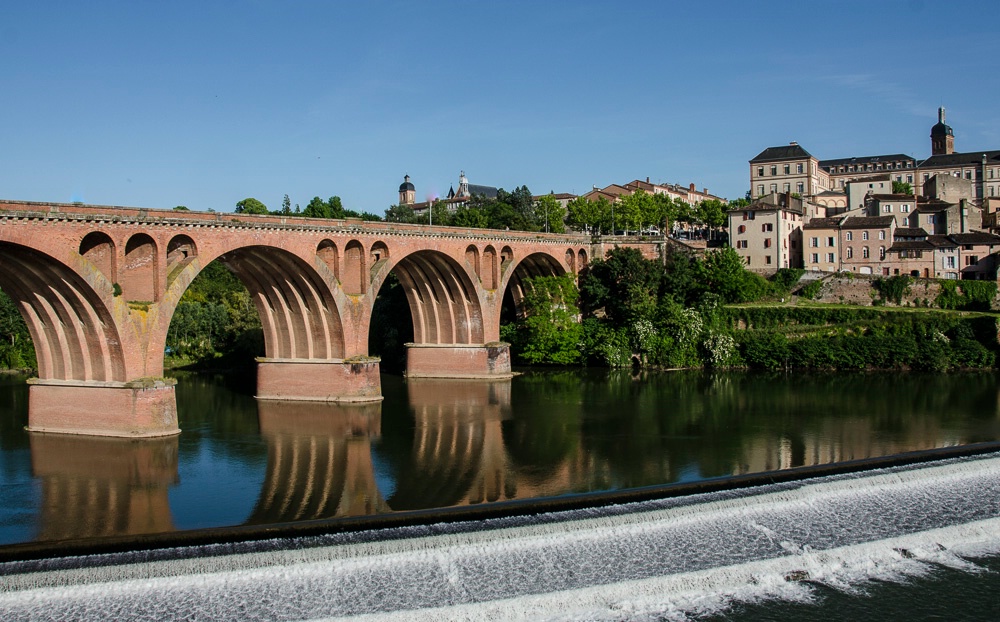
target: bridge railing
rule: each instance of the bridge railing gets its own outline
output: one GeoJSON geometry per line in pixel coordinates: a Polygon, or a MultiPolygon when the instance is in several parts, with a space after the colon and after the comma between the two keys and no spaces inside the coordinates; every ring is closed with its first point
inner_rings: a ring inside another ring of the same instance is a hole
{"type": "Polygon", "coordinates": [[[575,245],[591,239],[589,234],[572,232],[563,234],[445,226],[373,221],[367,221],[357,218],[333,219],[312,218],[290,215],[266,215],[225,212],[204,212],[132,207],[93,205],[73,203],[53,203],[0,200],[0,213],[11,217],[82,220],[117,223],[135,223],[194,224],[204,226],[239,226],[257,228],[283,228],[299,230],[321,230],[340,231],[349,230],[370,234],[379,232],[420,235],[436,234],[448,236],[500,238],[514,240],[538,240],[553,241],[564,240],[575,245]]]}

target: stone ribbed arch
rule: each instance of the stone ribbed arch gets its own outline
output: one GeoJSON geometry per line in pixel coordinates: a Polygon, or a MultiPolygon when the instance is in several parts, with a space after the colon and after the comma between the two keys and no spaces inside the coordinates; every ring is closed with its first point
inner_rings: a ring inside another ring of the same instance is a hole
{"type": "Polygon", "coordinates": [[[115,321],[101,296],[74,270],[44,253],[15,244],[0,243],[0,288],[14,299],[26,323],[35,345],[39,378],[46,380],[105,381],[126,381],[125,355],[115,321]]]}
{"type": "Polygon", "coordinates": [[[344,357],[344,330],[336,303],[328,286],[315,270],[302,259],[282,249],[263,246],[252,246],[233,250],[217,258],[240,279],[249,291],[259,314],[264,332],[266,356],[270,358],[293,359],[339,359],[344,357]]]}
{"type": "Polygon", "coordinates": [[[477,290],[468,273],[455,259],[437,251],[417,251],[399,260],[392,268],[406,293],[412,315],[414,332],[414,342],[420,344],[480,344],[484,342],[482,305],[477,290]]]}
{"type": "Polygon", "coordinates": [[[568,272],[567,267],[550,254],[538,252],[529,255],[518,261],[515,257],[505,270],[503,286],[505,289],[509,288],[510,293],[519,314],[521,313],[525,289],[525,279],[543,276],[560,276],[568,272]]]}

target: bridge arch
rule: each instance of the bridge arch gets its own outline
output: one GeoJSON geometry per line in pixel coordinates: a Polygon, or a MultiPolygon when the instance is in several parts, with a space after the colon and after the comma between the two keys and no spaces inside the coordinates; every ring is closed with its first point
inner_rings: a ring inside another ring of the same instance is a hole
{"type": "Polygon", "coordinates": [[[267,358],[298,359],[337,359],[345,357],[344,332],[338,308],[329,287],[315,270],[302,259],[291,253],[275,247],[249,246],[227,252],[218,258],[246,286],[257,309],[264,331],[265,350],[267,358]]]}
{"type": "Polygon", "coordinates": [[[39,378],[44,380],[107,381],[126,381],[125,355],[116,323],[103,298],[77,271],[42,252],[14,243],[0,242],[0,288],[11,296],[25,321],[35,346],[39,378]]]}
{"type": "Polygon", "coordinates": [[[542,276],[561,276],[573,270],[548,253],[542,252],[535,252],[514,263],[504,266],[504,280],[502,284],[505,295],[509,294],[511,298],[519,316],[523,315],[523,302],[526,284],[526,279],[542,276]]]}
{"type": "Polygon", "coordinates": [[[179,272],[171,274],[171,282],[160,308],[162,320],[157,334],[150,337],[150,353],[163,352],[170,323],[182,295],[200,271],[213,259],[219,261],[237,277],[247,289],[260,319],[264,335],[265,357],[277,359],[342,359],[345,355],[345,337],[340,312],[329,283],[304,258],[278,247],[254,245],[229,250],[213,258],[202,256],[179,272]]]}
{"type": "Polygon", "coordinates": [[[378,273],[382,280],[389,271],[394,272],[404,289],[410,308],[415,344],[482,344],[484,340],[482,305],[477,288],[466,269],[455,259],[439,251],[421,250],[402,257],[394,265],[390,262],[378,273]]]}

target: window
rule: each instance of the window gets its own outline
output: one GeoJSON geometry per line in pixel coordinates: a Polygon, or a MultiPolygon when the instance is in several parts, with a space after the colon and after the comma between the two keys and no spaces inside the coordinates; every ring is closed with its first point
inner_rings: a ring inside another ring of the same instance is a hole
{"type": "Polygon", "coordinates": [[[907,183],[913,184],[913,176],[912,174],[908,174],[907,177],[907,183]]]}
{"type": "Polygon", "coordinates": [[[848,246],[846,250],[846,258],[848,259],[852,259],[853,257],[853,247],[848,246]]]}
{"type": "Polygon", "coordinates": [[[765,264],[770,265],[772,262],[772,258],[770,255],[766,255],[768,256],[765,256],[765,264]]]}
{"type": "Polygon", "coordinates": [[[770,192],[774,193],[777,192],[777,185],[776,183],[772,183],[771,185],[770,183],[770,192]]]}
{"type": "Polygon", "coordinates": [[[771,176],[776,176],[777,174],[777,166],[771,166],[770,168],[770,172],[771,176]]]}
{"type": "Polygon", "coordinates": [[[762,232],[772,232],[773,230],[773,223],[763,223],[762,226],[762,232]]]}
{"type": "Polygon", "coordinates": [[[966,266],[973,266],[977,264],[979,260],[978,256],[976,255],[970,255],[966,257],[966,266]]]}
{"type": "Polygon", "coordinates": [[[907,213],[911,210],[909,204],[903,204],[900,211],[903,213],[907,213]]]}
{"type": "Polygon", "coordinates": [[[830,247],[835,246],[835,238],[833,237],[828,237],[827,240],[827,246],[830,247]]]}
{"type": "Polygon", "coordinates": [[[803,172],[803,164],[800,163],[796,165],[796,171],[798,174],[802,174],[803,172]]]}
{"type": "Polygon", "coordinates": [[[819,263],[819,255],[818,253],[815,253],[811,254],[811,263],[815,263],[813,264],[819,263]]]}
{"type": "Polygon", "coordinates": [[[879,231],[878,238],[880,240],[885,240],[885,231],[883,230],[884,231],[879,231]]]}
{"type": "Polygon", "coordinates": [[[879,259],[881,260],[885,260],[886,252],[886,247],[882,246],[879,251],[879,259]]]}
{"type": "Polygon", "coordinates": [[[971,180],[972,178],[972,171],[966,171],[965,173],[965,177],[967,180],[971,180]]]}
{"type": "Polygon", "coordinates": [[[853,233],[849,231],[846,234],[846,240],[848,241],[852,241],[853,239],[853,233]]]}
{"type": "Polygon", "coordinates": [[[925,173],[923,175],[923,182],[927,182],[929,178],[929,174],[925,173]]]}
{"type": "Polygon", "coordinates": [[[834,253],[828,253],[827,256],[827,262],[829,263],[833,263],[835,262],[835,258],[834,253]]]}
{"type": "Polygon", "coordinates": [[[812,237],[810,241],[810,246],[815,248],[819,246],[819,241],[818,237],[812,237]]]}
{"type": "Polygon", "coordinates": [[[864,248],[863,246],[863,258],[867,259],[868,257],[869,259],[870,255],[869,247],[865,246],[864,248]]]}
{"type": "Polygon", "coordinates": [[[764,195],[764,185],[761,184],[757,186],[758,190],[758,196],[760,196],[764,195]]]}
{"type": "Polygon", "coordinates": [[[748,241],[746,240],[738,240],[735,247],[744,249],[748,248],[748,241]]]}
{"type": "Polygon", "coordinates": [[[796,185],[796,192],[800,193],[801,195],[804,191],[804,183],[799,181],[796,185]]]}
{"type": "Polygon", "coordinates": [[[783,186],[783,192],[788,193],[790,190],[790,183],[784,183],[783,186]]]}
{"type": "Polygon", "coordinates": [[[766,238],[764,241],[764,247],[766,248],[770,248],[772,244],[772,239],[770,238],[766,238]]]}
{"type": "Polygon", "coordinates": [[[892,213],[892,208],[891,204],[887,204],[883,206],[883,212],[886,213],[892,213]]]}
{"type": "Polygon", "coordinates": [[[758,167],[758,171],[757,176],[759,177],[763,177],[764,175],[764,167],[758,167]]]}
{"type": "Polygon", "coordinates": [[[866,241],[869,239],[869,235],[868,231],[864,231],[862,234],[862,239],[866,241]]]}
{"type": "Polygon", "coordinates": [[[786,164],[783,168],[783,172],[785,175],[789,175],[790,173],[790,165],[786,164]]]}
{"type": "Polygon", "coordinates": [[[742,234],[745,233],[746,229],[746,226],[744,225],[740,225],[738,228],[738,234],[742,234]]]}
{"type": "Polygon", "coordinates": [[[948,268],[954,269],[956,266],[956,261],[954,256],[949,256],[945,257],[945,267],[948,268]]]}
{"type": "Polygon", "coordinates": [[[936,215],[932,214],[929,214],[927,218],[927,223],[932,225],[936,223],[936,215]]]}

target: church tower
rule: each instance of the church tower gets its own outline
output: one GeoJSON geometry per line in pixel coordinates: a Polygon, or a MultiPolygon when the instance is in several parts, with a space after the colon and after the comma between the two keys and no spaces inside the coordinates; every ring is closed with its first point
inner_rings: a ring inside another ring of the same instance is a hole
{"type": "Polygon", "coordinates": [[[399,186],[399,205],[410,205],[415,203],[415,187],[410,181],[409,175],[404,175],[404,183],[399,186]]]}
{"type": "Polygon", "coordinates": [[[932,155],[945,155],[954,153],[954,137],[952,128],[945,123],[945,107],[940,107],[938,111],[938,123],[933,126],[931,130],[932,155]]]}

